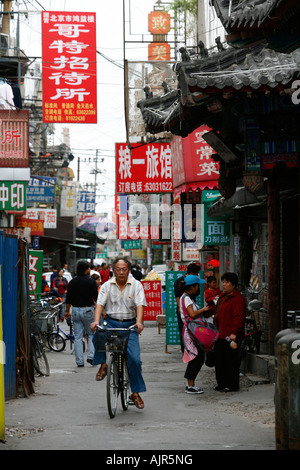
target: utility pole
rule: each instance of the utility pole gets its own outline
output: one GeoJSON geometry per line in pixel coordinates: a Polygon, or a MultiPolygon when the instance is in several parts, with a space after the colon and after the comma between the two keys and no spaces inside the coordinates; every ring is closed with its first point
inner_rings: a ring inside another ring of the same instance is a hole
{"type": "Polygon", "coordinates": [[[3,11],[6,13],[3,13],[2,26],[2,34],[10,35],[10,16],[9,12],[11,12],[12,4],[12,0],[4,0],[3,11]]]}

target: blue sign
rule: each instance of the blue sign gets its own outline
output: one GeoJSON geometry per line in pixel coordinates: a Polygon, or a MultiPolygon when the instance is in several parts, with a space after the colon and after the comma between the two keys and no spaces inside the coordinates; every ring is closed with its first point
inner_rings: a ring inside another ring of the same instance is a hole
{"type": "Polygon", "coordinates": [[[94,213],[95,213],[95,193],[93,192],[83,191],[79,191],[77,199],[77,212],[94,213]]]}
{"type": "Polygon", "coordinates": [[[31,177],[29,184],[27,188],[27,202],[40,202],[49,204],[53,204],[55,199],[55,192],[56,178],[47,177],[41,176],[31,177]]]}

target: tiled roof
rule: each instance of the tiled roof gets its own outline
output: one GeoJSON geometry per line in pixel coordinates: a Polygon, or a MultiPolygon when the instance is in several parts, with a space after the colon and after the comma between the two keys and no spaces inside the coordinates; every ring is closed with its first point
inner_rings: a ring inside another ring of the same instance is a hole
{"type": "Polygon", "coordinates": [[[300,48],[289,54],[280,53],[268,49],[262,45],[258,45],[251,48],[239,50],[234,48],[229,48],[222,52],[213,54],[207,58],[193,61],[177,63],[175,67],[178,77],[178,85],[179,89],[160,96],[138,102],[138,106],[142,113],[147,132],[154,133],[169,131],[176,135],[184,135],[205,122],[213,109],[210,105],[219,94],[239,92],[273,90],[287,86],[300,75],[300,48]]]}
{"type": "Polygon", "coordinates": [[[180,64],[178,72],[179,74],[179,83],[182,90],[186,88],[188,93],[200,91],[204,92],[222,90],[240,90],[244,88],[255,90],[261,89],[261,87],[273,89],[281,85],[286,85],[296,77],[300,75],[300,48],[289,54],[278,53],[262,46],[257,46],[253,48],[238,50],[231,48],[221,53],[215,54],[204,60],[180,64]]]}
{"type": "Polygon", "coordinates": [[[229,0],[213,0],[212,3],[215,8],[220,19],[226,29],[232,29],[238,27],[252,27],[255,23],[255,26],[260,27],[265,20],[269,17],[273,10],[285,2],[287,0],[232,0],[232,7],[230,17],[229,14],[229,4],[230,4],[229,0]]]}

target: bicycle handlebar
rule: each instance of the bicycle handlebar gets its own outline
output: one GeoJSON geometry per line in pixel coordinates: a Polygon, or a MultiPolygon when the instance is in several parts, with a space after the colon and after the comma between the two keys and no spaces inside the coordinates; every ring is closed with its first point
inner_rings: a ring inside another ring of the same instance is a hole
{"type": "Polygon", "coordinates": [[[96,329],[99,329],[101,331],[127,331],[127,332],[138,328],[134,325],[131,326],[127,328],[107,328],[107,323],[105,320],[103,323],[103,326],[99,325],[96,326],[96,329]]]}

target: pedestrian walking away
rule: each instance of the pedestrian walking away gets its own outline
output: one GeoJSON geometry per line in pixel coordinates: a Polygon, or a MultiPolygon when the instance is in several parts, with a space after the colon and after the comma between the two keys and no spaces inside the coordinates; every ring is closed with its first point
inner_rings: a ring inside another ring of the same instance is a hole
{"type": "MultiPolygon", "coordinates": [[[[128,364],[131,392],[131,398],[138,409],[144,408],[144,403],[139,393],[146,391],[146,386],[142,374],[142,364],[140,356],[140,348],[138,335],[143,331],[143,319],[144,307],[147,305],[142,284],[131,276],[129,276],[131,265],[129,261],[125,258],[117,258],[113,264],[114,277],[103,284],[100,290],[95,311],[95,319],[91,326],[92,332],[105,318],[108,328],[127,328],[133,325],[138,329],[130,335],[127,348],[128,364]]],[[[107,373],[106,352],[97,352],[96,339],[96,333],[93,338],[95,349],[94,364],[102,364],[96,376],[96,380],[100,381],[104,379],[107,373]]]]}
{"type": "Polygon", "coordinates": [[[58,321],[63,321],[65,313],[66,297],[66,295],[68,287],[68,283],[67,279],[63,276],[64,272],[63,268],[58,271],[58,275],[53,279],[52,288],[55,289],[62,300],[62,304],[60,308],[59,317],[58,321]]]}
{"type": "Polygon", "coordinates": [[[97,299],[98,291],[96,281],[90,277],[90,263],[81,260],[77,265],[77,276],[70,281],[67,292],[65,318],[72,317],[75,338],[74,342],[75,360],[78,367],[84,367],[83,336],[84,332],[88,339],[88,345],[87,362],[93,365],[94,349],[94,345],[92,340],[93,336],[90,326],[94,317],[94,305],[97,299]],[[72,314],[69,313],[72,305],[72,314]]]}
{"type": "Polygon", "coordinates": [[[204,362],[205,356],[205,352],[199,349],[189,334],[187,328],[187,321],[204,316],[210,316],[210,307],[206,306],[203,308],[199,308],[195,301],[200,292],[200,284],[204,282],[197,275],[188,275],[185,279],[185,291],[180,300],[180,310],[185,319],[185,322],[183,332],[183,341],[185,350],[184,354],[183,361],[187,362],[187,366],[184,377],[187,379],[186,393],[193,394],[202,394],[203,390],[195,384],[195,380],[204,362]]]}
{"type": "Polygon", "coordinates": [[[215,369],[217,384],[214,390],[222,392],[239,391],[239,377],[240,355],[239,353],[241,342],[244,338],[246,303],[244,298],[237,288],[238,282],[238,277],[235,273],[227,272],[222,275],[221,279],[223,292],[220,296],[216,308],[216,312],[214,316],[214,322],[219,331],[219,336],[214,348],[215,362],[215,369]]]}

